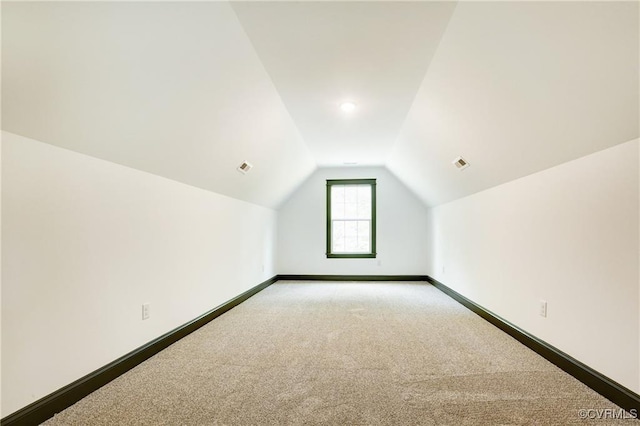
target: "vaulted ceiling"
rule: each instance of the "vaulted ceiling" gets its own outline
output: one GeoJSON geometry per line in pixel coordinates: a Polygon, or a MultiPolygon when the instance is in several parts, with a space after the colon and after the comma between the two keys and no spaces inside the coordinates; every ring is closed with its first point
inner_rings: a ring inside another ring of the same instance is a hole
{"type": "Polygon", "coordinates": [[[2,2],[2,126],[4,130],[268,207],[277,207],[317,166],[385,165],[428,205],[440,204],[639,137],[639,2],[256,2],[2,2]],[[472,164],[460,172],[450,162],[460,154],[472,164]],[[337,107],[344,100],[356,102],[356,109],[347,115],[337,107]],[[255,167],[244,176],[235,168],[246,159],[255,167]]]}

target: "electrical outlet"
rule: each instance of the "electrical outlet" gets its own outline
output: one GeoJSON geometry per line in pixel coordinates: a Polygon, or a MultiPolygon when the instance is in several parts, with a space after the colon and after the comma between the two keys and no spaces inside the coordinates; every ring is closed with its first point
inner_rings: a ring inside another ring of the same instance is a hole
{"type": "Polygon", "coordinates": [[[377,266],[381,266],[382,263],[381,260],[378,259],[377,262],[377,266]]]}
{"type": "Polygon", "coordinates": [[[445,274],[445,267],[443,264],[442,269],[442,274],[445,274]]]}
{"type": "Polygon", "coordinates": [[[150,304],[148,303],[146,303],[142,305],[142,320],[144,320],[149,319],[150,315],[150,304]]]}
{"type": "Polygon", "coordinates": [[[543,300],[540,300],[539,308],[539,312],[540,316],[547,318],[547,301],[543,300]]]}

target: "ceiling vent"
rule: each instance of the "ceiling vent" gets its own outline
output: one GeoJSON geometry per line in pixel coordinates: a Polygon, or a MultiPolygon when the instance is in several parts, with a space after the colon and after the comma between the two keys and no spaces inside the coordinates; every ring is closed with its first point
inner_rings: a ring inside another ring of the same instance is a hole
{"type": "Polygon", "coordinates": [[[240,173],[245,174],[249,172],[253,166],[249,163],[246,161],[244,161],[237,169],[240,173]]]}
{"type": "Polygon", "coordinates": [[[453,160],[452,164],[454,164],[459,170],[463,170],[468,167],[469,167],[469,163],[464,159],[461,157],[457,157],[457,158],[453,160]]]}

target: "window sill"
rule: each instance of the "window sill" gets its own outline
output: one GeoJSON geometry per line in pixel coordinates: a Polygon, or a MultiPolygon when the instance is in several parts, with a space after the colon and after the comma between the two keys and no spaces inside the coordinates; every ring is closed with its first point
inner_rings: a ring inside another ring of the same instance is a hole
{"type": "Polygon", "coordinates": [[[327,253],[326,256],[328,258],[376,258],[376,253],[342,253],[338,254],[334,253],[327,253]]]}

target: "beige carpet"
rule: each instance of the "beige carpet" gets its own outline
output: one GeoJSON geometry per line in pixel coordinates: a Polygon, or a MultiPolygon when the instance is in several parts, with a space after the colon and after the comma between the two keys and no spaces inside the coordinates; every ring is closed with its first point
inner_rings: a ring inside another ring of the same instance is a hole
{"type": "Polygon", "coordinates": [[[48,425],[233,425],[286,424],[373,425],[504,425],[639,424],[633,420],[582,420],[579,409],[617,409],[619,408],[426,283],[325,283],[280,281],[44,423],[48,425]]]}

